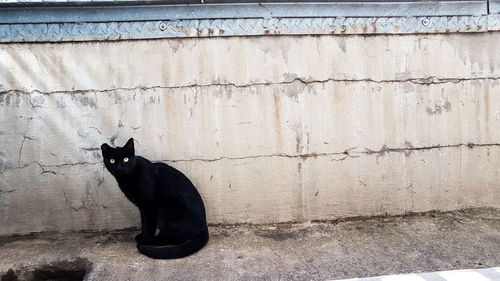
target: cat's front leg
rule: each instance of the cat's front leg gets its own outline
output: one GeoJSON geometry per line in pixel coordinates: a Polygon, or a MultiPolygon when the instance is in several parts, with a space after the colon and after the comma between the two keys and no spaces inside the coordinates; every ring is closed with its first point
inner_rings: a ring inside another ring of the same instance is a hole
{"type": "Polygon", "coordinates": [[[143,237],[142,233],[144,232],[145,223],[144,216],[144,212],[140,209],[139,208],[140,213],[141,225],[141,232],[135,236],[135,242],[138,244],[143,244],[142,239],[143,241],[143,237]]]}
{"type": "Polygon", "coordinates": [[[157,216],[156,212],[152,211],[141,210],[141,232],[140,234],[136,236],[136,242],[139,244],[152,244],[156,232],[157,224],[157,216]]]}

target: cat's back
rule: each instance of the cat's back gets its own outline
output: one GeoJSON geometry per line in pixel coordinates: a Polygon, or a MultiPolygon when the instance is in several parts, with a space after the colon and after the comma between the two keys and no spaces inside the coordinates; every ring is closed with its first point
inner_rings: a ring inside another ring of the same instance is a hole
{"type": "Polygon", "coordinates": [[[183,173],[171,166],[165,163],[159,162],[154,162],[156,163],[152,163],[155,167],[160,176],[171,180],[182,181],[189,181],[189,180],[183,173]]]}
{"type": "Polygon", "coordinates": [[[165,163],[159,162],[152,162],[145,158],[138,155],[137,160],[137,164],[142,174],[152,177],[159,181],[166,181],[180,183],[184,183],[191,184],[190,180],[181,172],[175,168],[165,163]]]}
{"type": "Polygon", "coordinates": [[[136,169],[141,171],[142,172],[155,172],[156,168],[152,162],[145,158],[141,156],[136,156],[136,169]]]}

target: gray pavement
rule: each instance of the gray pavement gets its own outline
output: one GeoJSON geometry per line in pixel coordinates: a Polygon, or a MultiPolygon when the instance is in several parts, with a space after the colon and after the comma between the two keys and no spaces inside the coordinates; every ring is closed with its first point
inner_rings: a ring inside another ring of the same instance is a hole
{"type": "Polygon", "coordinates": [[[136,230],[127,230],[93,233],[86,232],[59,234],[44,234],[0,238],[0,281],[21,280],[122,280],[329,280],[368,277],[404,273],[414,273],[461,269],[488,268],[500,266],[500,210],[486,209],[475,209],[457,212],[417,214],[404,216],[367,218],[330,222],[317,222],[297,224],[210,226],[211,239],[208,245],[195,255],[179,260],[152,260],[137,253],[133,240],[136,230]]]}
{"type": "Polygon", "coordinates": [[[358,278],[338,280],[331,280],[334,281],[496,281],[500,280],[500,267],[496,267],[494,268],[468,269],[460,270],[445,271],[422,273],[391,275],[375,277],[362,278],[358,278]]]}

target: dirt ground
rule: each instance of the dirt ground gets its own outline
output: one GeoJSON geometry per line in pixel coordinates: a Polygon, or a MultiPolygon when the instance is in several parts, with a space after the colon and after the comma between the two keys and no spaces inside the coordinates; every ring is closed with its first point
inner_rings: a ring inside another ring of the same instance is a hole
{"type": "Polygon", "coordinates": [[[208,245],[199,252],[187,258],[176,260],[153,260],[138,254],[133,239],[138,230],[127,230],[93,233],[86,232],[57,234],[41,234],[26,236],[0,238],[0,271],[1,281],[21,280],[244,280],[324,280],[374,276],[399,273],[411,273],[444,270],[493,267],[500,265],[500,210],[486,209],[472,209],[463,211],[440,213],[436,212],[393,217],[359,218],[340,221],[296,224],[217,226],[210,226],[211,239],[208,245]]]}

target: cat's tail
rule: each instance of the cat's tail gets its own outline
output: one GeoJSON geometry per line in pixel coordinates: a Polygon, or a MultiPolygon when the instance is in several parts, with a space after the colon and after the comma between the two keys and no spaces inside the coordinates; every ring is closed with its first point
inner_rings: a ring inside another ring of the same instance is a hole
{"type": "Polygon", "coordinates": [[[174,245],[157,246],[153,245],[138,245],[137,247],[139,252],[151,258],[156,259],[173,259],[185,257],[190,255],[196,252],[205,246],[209,240],[209,236],[208,229],[205,227],[199,234],[191,239],[184,242],[180,244],[174,245]]]}

